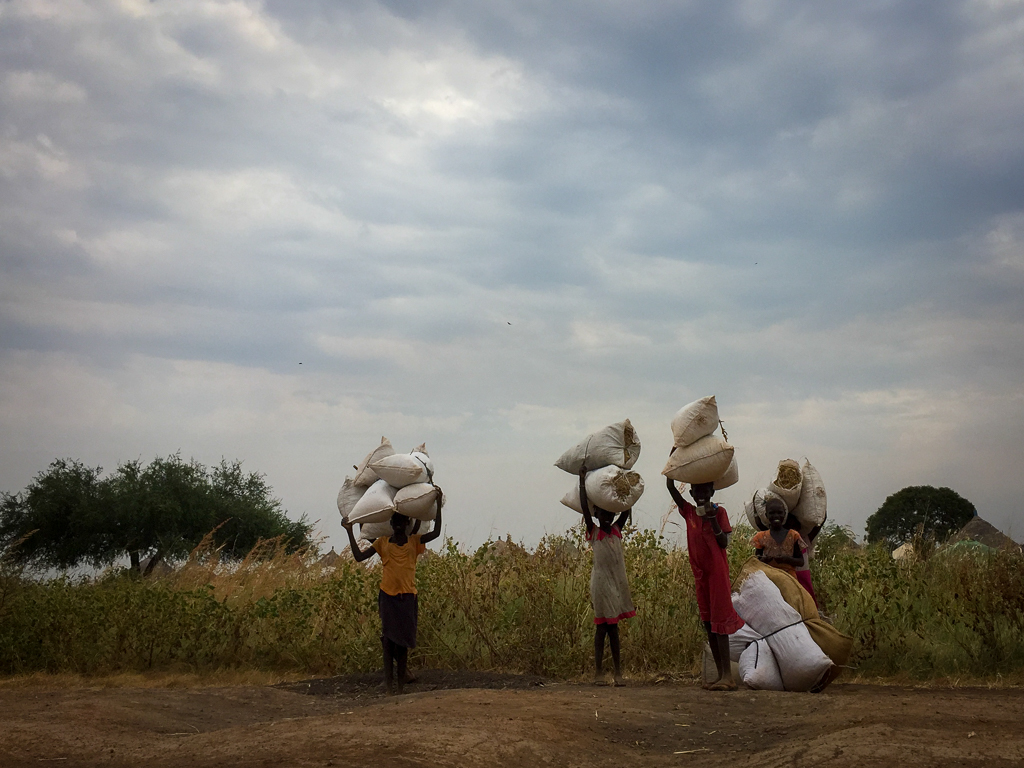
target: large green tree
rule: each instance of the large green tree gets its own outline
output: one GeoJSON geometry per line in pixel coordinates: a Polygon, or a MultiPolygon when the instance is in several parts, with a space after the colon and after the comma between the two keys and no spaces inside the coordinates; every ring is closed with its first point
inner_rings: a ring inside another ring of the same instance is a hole
{"type": "Polygon", "coordinates": [[[963,527],[976,513],[974,505],[951,489],[944,487],[937,488],[930,486],[910,486],[890,495],[876,512],[867,519],[867,541],[884,542],[894,547],[911,539],[919,528],[926,534],[941,540],[963,527]]]}
{"type": "Polygon", "coordinates": [[[63,569],[85,562],[99,567],[127,555],[136,570],[142,558],[151,556],[151,563],[185,556],[209,533],[225,557],[243,558],[259,540],[285,536],[291,549],[310,544],[311,525],[304,516],[298,522],[288,518],[262,474],[244,472],[239,461],[208,468],[196,461],[185,462],[177,454],[144,465],[138,461],[125,462],[112,474],[103,478],[101,468],[90,468],[75,460],[56,460],[20,494],[4,493],[0,499],[0,543],[10,547],[14,558],[63,569]]]}

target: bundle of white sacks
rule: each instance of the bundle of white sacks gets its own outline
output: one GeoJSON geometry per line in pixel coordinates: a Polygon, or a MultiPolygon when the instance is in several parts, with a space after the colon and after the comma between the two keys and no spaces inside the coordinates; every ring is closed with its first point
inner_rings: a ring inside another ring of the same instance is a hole
{"type": "MultiPolygon", "coordinates": [[[[644,483],[639,473],[630,470],[639,458],[641,444],[630,422],[626,419],[589,435],[577,445],[566,451],[555,463],[556,467],[577,476],[582,468],[588,468],[585,482],[590,514],[595,514],[594,506],[618,514],[633,507],[644,491],[644,483]]],[[[582,514],[578,480],[561,500],[562,504],[582,514]]]]}
{"type": "Polygon", "coordinates": [[[745,579],[738,593],[732,595],[733,606],[746,625],[730,636],[730,655],[732,660],[738,662],[740,678],[747,687],[764,690],[809,691],[817,685],[831,669],[832,661],[813,640],[798,611],[787,603],[779,590],[763,572],[756,571],[745,579]]]}
{"type": "Polygon", "coordinates": [[[725,438],[714,434],[721,424],[715,396],[707,396],[684,406],[673,418],[671,424],[674,448],[662,473],[669,478],[683,483],[696,484],[713,482],[715,490],[721,490],[735,484],[740,478],[733,447],[725,438]]]}
{"type": "Polygon", "coordinates": [[[346,477],[338,495],[338,508],[343,520],[360,524],[360,537],[370,540],[391,534],[390,519],[396,511],[410,518],[410,533],[423,521],[432,521],[436,514],[436,490],[433,484],[434,466],[423,444],[407,454],[397,454],[390,441],[382,436],[381,444],[367,455],[361,463],[355,467],[356,478],[346,477]]]}
{"type": "Polygon", "coordinates": [[[800,532],[805,535],[815,527],[823,525],[827,517],[827,494],[820,474],[806,458],[803,465],[792,459],[785,459],[779,462],[775,479],[765,488],[755,492],[751,501],[745,503],[745,512],[750,525],[757,529],[767,529],[768,522],[765,510],[766,501],[774,497],[779,498],[786,504],[787,510],[795,516],[800,524],[800,532]]]}

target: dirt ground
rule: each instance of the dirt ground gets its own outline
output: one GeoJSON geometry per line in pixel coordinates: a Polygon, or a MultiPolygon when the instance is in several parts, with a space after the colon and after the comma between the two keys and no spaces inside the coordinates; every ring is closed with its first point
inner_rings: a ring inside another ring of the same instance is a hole
{"type": "Polygon", "coordinates": [[[0,688],[0,766],[181,766],[199,768],[207,766],[460,766],[663,766],[886,766],[1007,766],[1024,764],[1024,690],[1012,688],[927,689],[838,684],[819,695],[744,691],[722,694],[707,693],[691,682],[631,683],[621,688],[551,683],[540,678],[424,670],[403,696],[383,697],[378,675],[354,675],[269,687],[255,686],[172,688],[72,688],[38,685],[0,688]]]}

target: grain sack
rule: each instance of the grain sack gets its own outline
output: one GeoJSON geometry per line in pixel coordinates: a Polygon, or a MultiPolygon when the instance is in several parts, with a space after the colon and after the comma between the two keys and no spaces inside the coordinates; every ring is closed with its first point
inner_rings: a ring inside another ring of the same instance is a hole
{"type": "Polygon", "coordinates": [[[744,511],[747,519],[750,526],[756,530],[768,530],[768,525],[759,518],[756,512],[754,504],[751,500],[744,502],[744,511]]]}
{"type": "Polygon", "coordinates": [[[781,499],[777,494],[767,489],[763,489],[755,492],[751,502],[754,514],[756,520],[760,521],[760,525],[754,525],[761,530],[767,530],[769,526],[766,510],[766,502],[772,498],[781,499]]]}
{"type": "MultiPolygon", "coordinates": [[[[761,639],[761,635],[748,624],[745,623],[739,630],[729,636],[730,656],[733,662],[738,662],[741,654],[751,643],[761,639]]],[[[738,593],[734,593],[733,598],[734,602],[739,597],[738,593]]]]}
{"type": "Polygon", "coordinates": [[[434,470],[434,465],[425,448],[425,443],[422,444],[409,453],[421,461],[426,468],[431,481],[433,480],[434,470]]]}
{"type": "Polygon", "coordinates": [[[714,490],[719,491],[736,484],[739,480],[738,464],[734,453],[733,456],[725,473],[718,479],[714,483],[714,490]]]}
{"type": "Polygon", "coordinates": [[[767,641],[761,640],[750,644],[741,654],[738,663],[740,678],[744,684],[751,689],[781,691],[786,690],[778,663],[767,641]]]}
{"type": "Polygon", "coordinates": [[[425,483],[429,481],[430,475],[424,462],[419,458],[411,454],[392,454],[374,462],[369,467],[381,478],[397,489],[416,483],[425,483]]]}
{"type": "Polygon", "coordinates": [[[391,443],[386,437],[382,437],[380,445],[368,454],[360,464],[355,467],[356,471],[355,477],[353,481],[355,485],[362,487],[369,487],[379,479],[369,465],[373,462],[395,453],[391,443]]]}
{"type": "Polygon", "coordinates": [[[607,466],[587,473],[585,482],[588,499],[592,505],[616,514],[623,512],[633,507],[644,491],[644,482],[638,473],[622,469],[616,466],[607,466]]]}
{"type": "MultiPolygon", "coordinates": [[[[582,514],[582,506],[580,498],[578,482],[563,496],[560,502],[561,504],[581,514],[582,514]]],[[[588,499],[589,513],[593,516],[597,515],[593,499],[589,498],[588,492],[588,499]]]]}
{"type": "Polygon", "coordinates": [[[791,508],[794,515],[801,522],[801,531],[808,531],[816,526],[823,525],[827,517],[827,498],[824,486],[819,472],[805,459],[802,469],[803,482],[801,495],[795,506],[791,508]]]}
{"type": "MultiPolygon", "coordinates": [[[[801,614],[784,600],[780,591],[762,571],[755,571],[744,580],[734,603],[735,611],[758,632],[764,636],[775,657],[786,691],[809,691],[830,672],[832,663],[812,639],[802,619],[801,614]]],[[[756,642],[743,652],[748,653],[756,646],[763,646],[764,642],[756,642]]]]}
{"type": "Polygon", "coordinates": [[[639,457],[641,445],[638,437],[629,420],[629,418],[594,433],[566,452],[555,462],[555,466],[571,474],[578,475],[581,468],[585,466],[591,470],[610,465],[617,466],[624,469],[631,469],[639,457]]]}
{"type": "Polygon", "coordinates": [[[352,509],[355,505],[362,497],[366,489],[362,487],[355,485],[353,479],[346,476],[337,498],[337,505],[343,521],[346,520],[352,509]]]}
{"type": "Polygon", "coordinates": [[[714,435],[708,435],[685,447],[677,447],[670,456],[662,474],[671,479],[693,484],[712,482],[722,477],[728,469],[734,453],[734,448],[722,438],[714,435]]]}
{"type": "Polygon", "coordinates": [[[767,488],[785,501],[788,510],[792,510],[800,498],[802,485],[802,478],[799,463],[791,459],[785,459],[779,462],[775,480],[769,483],[767,488]]]}
{"type": "Polygon", "coordinates": [[[394,504],[398,512],[408,517],[427,521],[434,520],[436,513],[436,491],[433,485],[426,483],[416,483],[399,489],[394,498],[394,504]]]}
{"type": "Polygon", "coordinates": [[[394,499],[397,490],[384,480],[380,479],[367,489],[361,498],[354,506],[349,514],[348,521],[355,523],[387,522],[395,512],[394,499]]]}
{"type": "MultiPolygon", "coordinates": [[[[391,537],[393,530],[390,520],[385,522],[365,523],[360,525],[360,530],[359,535],[361,539],[372,542],[381,537],[391,537]]],[[[423,523],[418,520],[410,520],[406,525],[406,531],[407,535],[419,532],[423,523]]]]}
{"type": "Polygon", "coordinates": [[[708,396],[688,404],[676,413],[671,422],[671,428],[674,440],[674,445],[681,448],[692,444],[701,438],[713,433],[719,427],[719,415],[715,396],[708,396]]]}

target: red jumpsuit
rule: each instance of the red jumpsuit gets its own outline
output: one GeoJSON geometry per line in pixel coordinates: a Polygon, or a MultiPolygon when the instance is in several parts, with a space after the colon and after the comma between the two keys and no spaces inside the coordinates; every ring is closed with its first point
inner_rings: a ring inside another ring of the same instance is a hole
{"type": "MultiPolygon", "coordinates": [[[[701,620],[711,624],[711,631],[718,634],[732,634],[743,626],[744,622],[734,610],[731,598],[731,584],[726,550],[720,547],[714,535],[710,517],[700,517],[693,505],[684,501],[684,505],[678,509],[686,522],[688,554],[695,581],[696,596],[701,620]]],[[[726,534],[732,531],[726,510],[718,505],[713,505],[720,530],[726,534]]]]}

